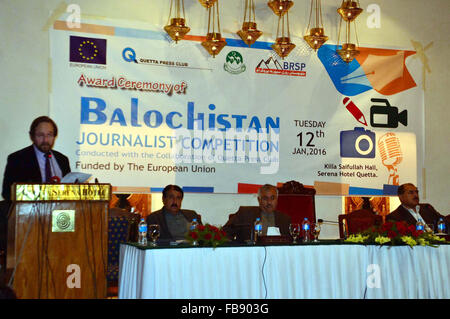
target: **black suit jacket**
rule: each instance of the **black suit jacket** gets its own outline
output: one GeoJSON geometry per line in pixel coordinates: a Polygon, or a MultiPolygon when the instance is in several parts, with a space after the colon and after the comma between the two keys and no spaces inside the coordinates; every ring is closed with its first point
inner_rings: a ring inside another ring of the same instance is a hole
{"type": "MultiPolygon", "coordinates": [[[[445,217],[439,213],[429,204],[419,204],[420,208],[419,213],[426,224],[432,224],[436,227],[439,218],[443,218],[445,222],[445,217]]],[[[404,221],[411,225],[415,225],[417,221],[406,208],[401,205],[398,208],[386,216],[386,220],[391,221],[404,221]]]]}
{"type": "MultiPolygon", "coordinates": [[[[11,200],[11,187],[13,183],[42,183],[42,177],[40,171],[39,164],[32,144],[29,146],[13,153],[8,156],[7,162],[4,174],[2,194],[3,198],[8,201],[11,200]]],[[[69,160],[66,156],[59,152],[52,150],[56,160],[62,172],[63,176],[70,172],[70,167],[69,160]]]]}
{"type": "MultiPolygon", "coordinates": [[[[165,239],[174,240],[173,236],[170,232],[165,218],[163,208],[159,210],[154,212],[147,216],[147,225],[156,224],[160,225],[160,239],[165,239]]],[[[189,224],[195,217],[198,223],[202,225],[201,216],[194,211],[190,210],[180,209],[180,213],[184,215],[189,224]]]]}
{"type": "MultiPolygon", "coordinates": [[[[231,215],[227,223],[223,226],[223,230],[227,233],[227,236],[231,239],[236,236],[236,240],[242,242],[251,238],[251,232],[253,229],[253,224],[257,217],[261,218],[261,210],[259,206],[240,206],[237,212],[231,215]]],[[[291,217],[288,215],[278,211],[275,211],[275,227],[278,227],[280,231],[280,234],[285,236],[290,234],[289,231],[289,225],[291,222],[291,217]]]]}

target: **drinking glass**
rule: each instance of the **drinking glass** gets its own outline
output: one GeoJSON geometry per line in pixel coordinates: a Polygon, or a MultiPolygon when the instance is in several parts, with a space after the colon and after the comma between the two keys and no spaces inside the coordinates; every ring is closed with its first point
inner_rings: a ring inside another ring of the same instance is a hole
{"type": "Polygon", "coordinates": [[[156,242],[158,238],[160,235],[160,226],[157,224],[150,224],[148,227],[148,229],[149,235],[152,241],[150,245],[154,247],[157,246],[156,242]]]}
{"type": "Polygon", "coordinates": [[[300,232],[300,224],[296,223],[291,223],[289,226],[289,230],[291,235],[293,238],[293,244],[296,244],[297,242],[297,237],[299,236],[300,232]]]}
{"type": "Polygon", "coordinates": [[[320,236],[321,227],[319,223],[315,223],[317,224],[312,225],[312,234],[314,237],[314,241],[312,242],[318,242],[319,234],[320,236]]]}

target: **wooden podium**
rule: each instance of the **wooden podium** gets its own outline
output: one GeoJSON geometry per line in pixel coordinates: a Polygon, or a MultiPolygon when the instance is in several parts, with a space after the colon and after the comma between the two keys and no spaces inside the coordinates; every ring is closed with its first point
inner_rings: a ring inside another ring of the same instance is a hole
{"type": "Polygon", "coordinates": [[[8,224],[7,267],[11,275],[10,282],[18,298],[32,299],[37,298],[73,299],[78,298],[106,298],[106,290],[108,213],[108,203],[111,197],[111,184],[13,184],[13,204],[8,224]]]}

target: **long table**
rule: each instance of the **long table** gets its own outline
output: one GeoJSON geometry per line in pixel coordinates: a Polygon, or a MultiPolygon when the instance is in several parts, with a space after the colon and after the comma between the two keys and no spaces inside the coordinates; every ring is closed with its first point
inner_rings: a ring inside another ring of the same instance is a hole
{"type": "Polygon", "coordinates": [[[369,298],[450,298],[450,245],[442,245],[436,248],[417,246],[413,248],[406,246],[387,247],[341,244],[325,244],[270,246],[251,246],[204,248],[195,247],[171,248],[146,248],[131,244],[122,244],[120,255],[119,286],[118,298],[125,299],[266,299],[348,298],[352,299],[369,298]]]}

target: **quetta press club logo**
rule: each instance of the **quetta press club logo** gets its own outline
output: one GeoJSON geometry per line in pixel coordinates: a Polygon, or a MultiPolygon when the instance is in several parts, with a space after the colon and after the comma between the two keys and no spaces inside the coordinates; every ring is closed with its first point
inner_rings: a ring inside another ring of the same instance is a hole
{"type": "Polygon", "coordinates": [[[235,51],[230,51],[226,57],[226,61],[224,65],[224,70],[232,74],[239,74],[245,71],[246,67],[244,63],[243,62],[243,58],[241,54],[239,52],[235,51]]]}
{"type": "Polygon", "coordinates": [[[91,38],[74,36],[70,36],[70,62],[86,63],[93,64],[102,64],[106,65],[106,39],[91,38]]]}

